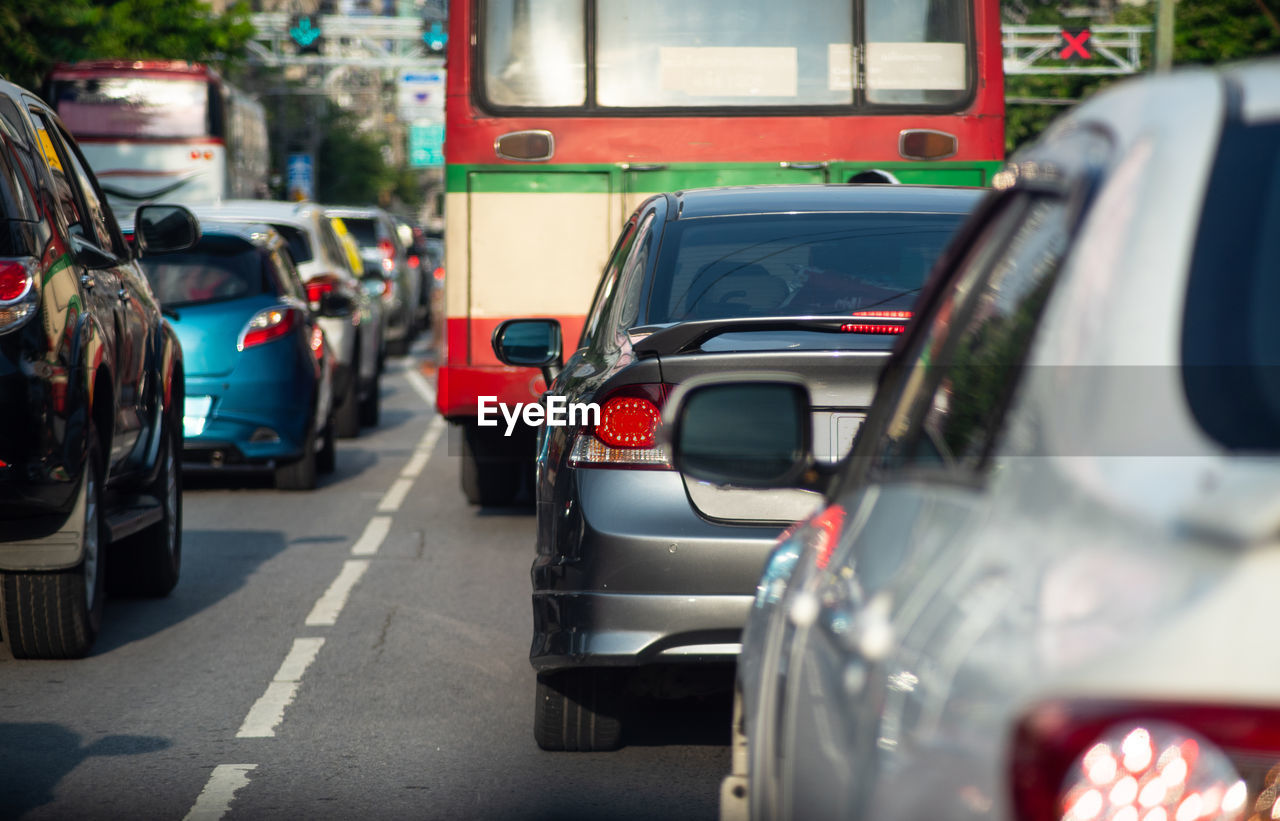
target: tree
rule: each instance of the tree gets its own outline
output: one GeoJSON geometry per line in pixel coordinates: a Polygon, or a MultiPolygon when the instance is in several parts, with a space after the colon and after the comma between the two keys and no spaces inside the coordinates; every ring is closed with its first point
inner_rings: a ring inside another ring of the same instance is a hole
{"type": "Polygon", "coordinates": [[[0,50],[0,73],[10,80],[31,89],[39,89],[47,72],[58,62],[91,59],[175,59],[212,62],[224,69],[243,57],[247,44],[254,35],[247,4],[242,0],[221,15],[215,15],[208,4],[199,0],[6,0],[0,6],[0,40],[6,47],[0,50]]]}
{"type": "MultiPolygon", "coordinates": [[[[1221,63],[1280,52],[1280,23],[1274,10],[1277,0],[1178,0],[1175,7],[1174,65],[1221,63]]],[[[1114,76],[1054,75],[1018,75],[1006,77],[1006,96],[1013,98],[1080,100],[1120,79],[1114,76]]],[[[1017,146],[1038,136],[1053,118],[1065,110],[1065,106],[1042,104],[1012,104],[1007,107],[1006,146],[1011,153],[1017,146]]],[[[1030,24],[1047,24],[1079,27],[1082,20],[1064,16],[1057,0],[1004,0],[1003,7],[1006,17],[1030,24]]],[[[1137,6],[1116,6],[1108,22],[1127,25],[1155,24],[1155,2],[1137,6]]],[[[1143,44],[1142,64],[1148,68],[1153,65],[1154,44],[1149,36],[1143,44]]]]}

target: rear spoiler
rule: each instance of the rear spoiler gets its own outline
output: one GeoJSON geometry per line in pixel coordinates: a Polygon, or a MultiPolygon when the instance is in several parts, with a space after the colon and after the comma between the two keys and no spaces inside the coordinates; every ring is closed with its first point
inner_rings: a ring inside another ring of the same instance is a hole
{"type": "Polygon", "coordinates": [[[801,331],[836,333],[900,333],[909,320],[893,317],[829,316],[816,316],[732,318],[690,321],[667,325],[643,326],[631,329],[630,333],[633,337],[647,333],[632,346],[638,358],[685,353],[695,350],[708,339],[731,332],[801,331]]]}

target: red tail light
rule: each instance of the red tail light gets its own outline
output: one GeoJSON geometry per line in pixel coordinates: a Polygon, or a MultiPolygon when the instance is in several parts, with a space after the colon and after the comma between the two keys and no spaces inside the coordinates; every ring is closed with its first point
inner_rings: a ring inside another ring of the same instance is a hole
{"type": "Polygon", "coordinates": [[[394,246],[390,239],[383,238],[378,244],[378,248],[383,258],[382,263],[384,270],[390,271],[394,269],[394,257],[395,255],[394,246]]]}
{"type": "Polygon", "coordinates": [[[843,323],[839,329],[843,332],[863,334],[888,335],[893,335],[905,333],[905,325],[897,324],[843,323]]]}
{"type": "Polygon", "coordinates": [[[815,564],[820,569],[825,569],[828,565],[845,519],[845,508],[835,503],[813,518],[810,523],[816,530],[817,534],[815,544],[816,555],[815,564]]]}
{"type": "Polygon", "coordinates": [[[409,267],[415,269],[419,267],[420,263],[420,258],[416,255],[410,255],[407,260],[409,267]]]}
{"type": "Polygon", "coordinates": [[[280,338],[288,334],[299,320],[297,309],[286,306],[276,306],[258,312],[249,322],[243,330],[238,349],[242,350],[280,338]]]}
{"type": "Polygon", "coordinates": [[[637,468],[670,469],[670,464],[662,447],[656,445],[656,434],[661,422],[661,410],[670,391],[670,385],[657,383],[627,385],[614,391],[600,402],[599,423],[578,433],[570,458],[570,465],[577,467],[623,466],[637,468]]]}
{"type": "Polygon", "coordinates": [[[33,294],[35,265],[33,260],[21,259],[0,260],[0,332],[11,330],[36,312],[36,301],[33,294]]]}
{"type": "Polygon", "coordinates": [[[1019,724],[1013,737],[1011,764],[1016,817],[1030,821],[1078,821],[1126,818],[1189,821],[1233,821],[1247,817],[1280,818],[1280,709],[1233,705],[1081,701],[1043,703],[1028,713],[1019,724]]]}
{"type": "Polygon", "coordinates": [[[324,354],[324,342],[325,338],[322,330],[318,325],[313,327],[309,344],[315,358],[318,361],[322,359],[324,354]]]}
{"type": "Polygon", "coordinates": [[[438,281],[443,281],[445,277],[445,269],[441,266],[435,269],[433,273],[434,279],[438,281]]]}
{"type": "Polygon", "coordinates": [[[313,310],[317,309],[324,295],[334,292],[338,279],[334,274],[318,274],[307,281],[305,285],[307,294],[307,298],[313,310]]]}
{"type": "Polygon", "coordinates": [[[887,318],[896,319],[911,319],[914,312],[907,310],[863,310],[861,311],[854,311],[850,316],[857,317],[887,318]]]}
{"type": "Polygon", "coordinates": [[[381,282],[381,288],[380,295],[382,299],[389,301],[395,297],[395,281],[392,279],[383,279],[381,282]]]}

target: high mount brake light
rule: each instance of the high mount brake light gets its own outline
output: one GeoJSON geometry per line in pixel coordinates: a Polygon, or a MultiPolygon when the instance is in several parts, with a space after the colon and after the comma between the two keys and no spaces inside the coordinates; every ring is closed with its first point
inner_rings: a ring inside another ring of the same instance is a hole
{"type": "Polygon", "coordinates": [[[897,324],[846,323],[844,323],[839,327],[842,332],[863,334],[880,335],[895,335],[905,333],[905,325],[897,324]]]}
{"type": "Polygon", "coordinates": [[[298,321],[298,309],[286,306],[275,306],[258,312],[245,327],[238,347],[240,351],[286,336],[298,321]]]}
{"type": "Polygon", "coordinates": [[[576,435],[570,458],[570,465],[577,467],[615,467],[671,469],[663,447],[656,445],[656,434],[661,422],[661,411],[671,387],[657,382],[624,386],[612,392],[601,402],[599,423],[591,429],[585,428],[576,435]]]}
{"type": "Polygon", "coordinates": [[[35,313],[37,308],[37,302],[35,288],[35,260],[27,258],[0,260],[0,333],[14,329],[35,313]]]}
{"type": "Polygon", "coordinates": [[[1280,710],[1236,705],[1086,701],[1045,703],[1032,710],[1017,726],[1011,751],[1011,781],[1017,817],[1029,821],[1084,821],[1131,818],[1135,821],[1234,821],[1245,818],[1280,818],[1280,710]]]}
{"type": "Polygon", "coordinates": [[[886,318],[897,319],[911,319],[914,313],[909,310],[861,310],[852,312],[851,316],[856,317],[886,318]]]}

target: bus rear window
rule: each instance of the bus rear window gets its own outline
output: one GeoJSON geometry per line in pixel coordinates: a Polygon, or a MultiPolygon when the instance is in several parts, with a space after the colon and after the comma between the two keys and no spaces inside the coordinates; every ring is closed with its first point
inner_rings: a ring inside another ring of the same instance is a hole
{"type": "Polygon", "coordinates": [[[50,94],[54,106],[67,128],[76,136],[131,138],[195,138],[209,135],[209,88],[206,80],[105,76],[95,77],[54,79],[50,94]]]}
{"type": "Polygon", "coordinates": [[[691,3],[686,0],[652,0],[644,4],[596,3],[594,47],[588,64],[585,0],[486,0],[482,4],[484,94],[496,107],[595,107],[607,109],[862,106],[960,107],[968,100],[971,88],[972,36],[970,4],[948,0],[810,0],[800,6],[781,7],[773,0],[739,0],[733,3],[691,3]],[[588,100],[588,77],[593,71],[595,95],[588,100]]]}
{"type": "Polygon", "coordinates": [[[141,261],[156,296],[162,305],[175,308],[192,305],[224,301],[259,295],[269,291],[263,255],[257,248],[241,239],[206,234],[191,252],[144,256],[141,261]]]}

